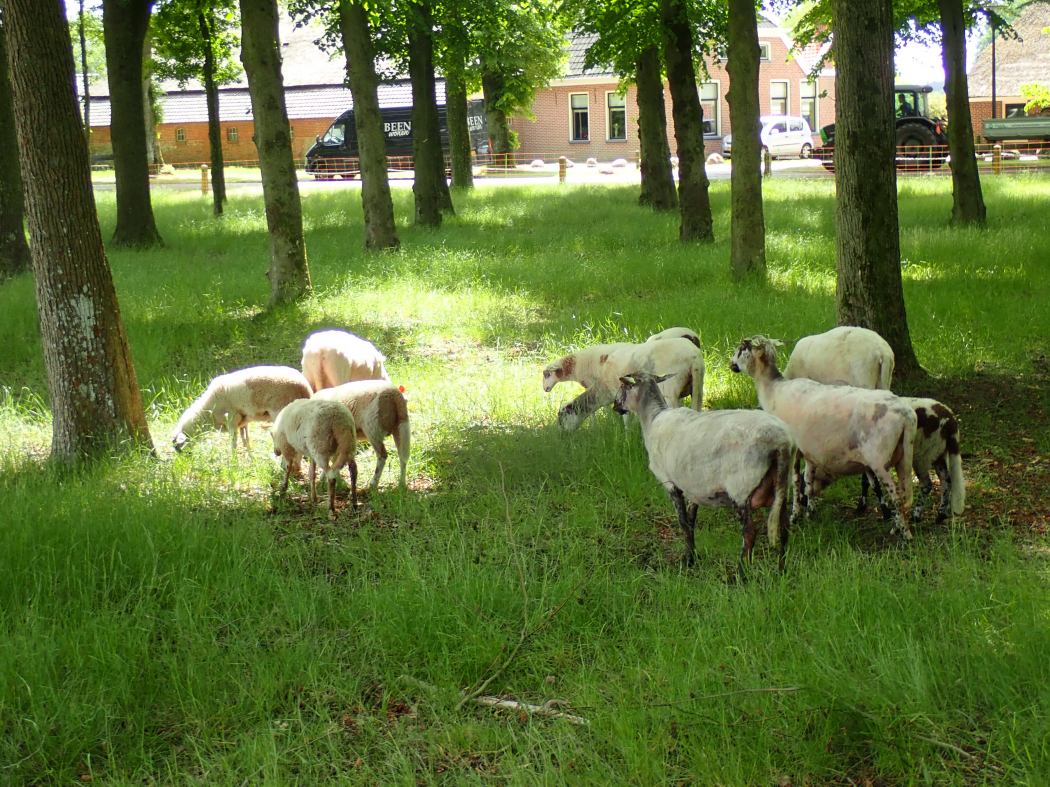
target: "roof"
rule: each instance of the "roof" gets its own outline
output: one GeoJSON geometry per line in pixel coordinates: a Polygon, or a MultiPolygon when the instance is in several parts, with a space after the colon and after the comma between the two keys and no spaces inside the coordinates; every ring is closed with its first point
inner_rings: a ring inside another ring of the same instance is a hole
{"type": "Polygon", "coordinates": [[[585,61],[587,50],[598,40],[598,33],[569,33],[566,49],[568,56],[563,78],[600,77],[610,77],[615,76],[612,70],[608,67],[598,66],[585,70],[585,61]]]}
{"type": "MultiPolygon", "coordinates": [[[[350,88],[329,85],[286,87],[285,98],[289,120],[334,117],[354,107],[350,88]]],[[[162,124],[174,124],[208,122],[205,93],[201,90],[171,91],[161,99],[163,110],[162,124]]],[[[220,90],[220,122],[230,122],[252,119],[251,101],[247,88],[230,87],[220,90]]],[[[407,79],[395,83],[380,84],[378,88],[379,105],[381,109],[412,106],[411,83],[407,79]]],[[[110,125],[110,106],[108,97],[93,95],[91,101],[91,127],[106,127],[110,125]]],[[[445,102],[445,82],[439,78],[436,82],[436,96],[439,106],[445,102]]]]}
{"type": "MultiPolygon", "coordinates": [[[[1050,81],[1050,38],[1041,31],[1050,25],[1050,3],[1040,2],[1029,5],[1011,24],[1020,37],[1016,40],[997,39],[996,48],[996,94],[1002,96],[1019,96],[1021,84],[1050,81]]],[[[992,76],[991,46],[977,56],[968,76],[968,88],[970,97],[990,97],[992,76]]]]}

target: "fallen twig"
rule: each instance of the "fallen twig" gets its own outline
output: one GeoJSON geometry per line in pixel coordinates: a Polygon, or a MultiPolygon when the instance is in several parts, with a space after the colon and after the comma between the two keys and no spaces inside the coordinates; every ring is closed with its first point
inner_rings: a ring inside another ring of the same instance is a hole
{"type": "MultiPolygon", "coordinates": [[[[541,715],[564,719],[571,723],[581,725],[589,725],[590,721],[583,717],[557,710],[555,706],[566,706],[570,704],[566,701],[559,699],[549,699],[541,706],[497,696],[486,695],[480,696],[468,696],[464,692],[464,696],[457,708],[470,701],[484,706],[521,711],[534,715],[541,715]]],[[[438,687],[408,675],[400,675],[399,680],[428,692],[433,695],[439,693],[438,687]]]]}

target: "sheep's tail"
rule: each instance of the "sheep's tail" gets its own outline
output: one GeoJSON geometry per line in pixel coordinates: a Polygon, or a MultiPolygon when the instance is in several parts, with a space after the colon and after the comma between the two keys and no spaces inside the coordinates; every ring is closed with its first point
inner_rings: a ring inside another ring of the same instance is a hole
{"type": "Polygon", "coordinates": [[[697,411],[701,410],[702,406],[705,370],[702,356],[699,356],[697,360],[693,363],[691,371],[692,382],[691,401],[691,408],[697,411]]]}
{"type": "Polygon", "coordinates": [[[951,487],[951,507],[954,514],[961,515],[965,507],[965,485],[958,439],[958,429],[953,417],[954,432],[947,438],[949,461],[949,475],[951,487]]]}
{"type": "Polygon", "coordinates": [[[791,489],[794,458],[794,452],[789,448],[778,448],[771,452],[772,467],[775,475],[775,494],[773,503],[770,508],[767,524],[767,536],[771,545],[779,544],[781,524],[787,504],[788,493],[791,489]]]}
{"type": "Polygon", "coordinates": [[[895,360],[892,356],[882,360],[879,365],[878,382],[878,388],[889,391],[895,366],[895,360]]]}

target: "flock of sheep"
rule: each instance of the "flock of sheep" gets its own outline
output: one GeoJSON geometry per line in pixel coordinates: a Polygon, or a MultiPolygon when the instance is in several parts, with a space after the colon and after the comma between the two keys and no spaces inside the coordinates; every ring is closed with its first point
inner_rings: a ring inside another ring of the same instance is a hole
{"type": "MultiPolygon", "coordinates": [[[[694,530],[698,506],[733,507],[740,517],[743,536],[742,563],[750,559],[756,534],[751,511],[769,507],[767,534],[772,545],[778,544],[782,569],[790,523],[796,521],[814,495],[841,476],[863,475],[859,512],[864,511],[869,482],[873,484],[884,516],[894,521],[891,532],[912,538],[908,512],[912,499],[912,471],[920,480],[920,496],[911,512],[911,521],[920,519],[932,490],[931,469],[942,483],[937,521],[964,511],[965,496],[956,419],[950,409],[933,399],[898,397],[888,391],[894,370],[893,350],[876,332],[856,327],[842,327],[798,340],[783,375],[777,367],[777,341],[757,335],[743,341],[730,358],[730,368],[754,378],[761,410],[702,410],[704,363],[699,336],[687,328],[669,328],[642,342],[591,346],[563,357],[543,369],[543,388],[549,393],[559,382],[576,381],[586,390],[559,411],[559,424],[570,431],[606,403],[625,416],[634,412],[640,422],[652,472],[671,496],[686,541],[685,564],[695,561],[694,530]],[[691,410],[678,406],[689,395],[691,410]]],[[[281,494],[304,456],[310,460],[311,501],[316,503],[316,467],[320,467],[328,481],[329,517],[335,519],[335,481],[344,465],[350,468],[352,505],[356,507],[357,440],[366,438],[378,455],[371,487],[377,487],[386,461],[385,437],[392,436],[401,462],[400,485],[405,486],[411,431],[404,391],[392,384],[384,366],[385,357],[369,342],[340,330],[313,333],[303,345],[302,370],[279,366],[252,367],[216,377],[177,422],[173,441],[177,450],[204,428],[229,430],[234,453],[239,435],[250,450],[248,424],[252,421],[273,422],[272,443],[285,471],[281,494]]]]}

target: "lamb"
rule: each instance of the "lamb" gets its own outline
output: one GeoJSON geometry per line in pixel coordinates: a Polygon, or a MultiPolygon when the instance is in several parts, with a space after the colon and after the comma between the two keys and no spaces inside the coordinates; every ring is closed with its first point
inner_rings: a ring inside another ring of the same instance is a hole
{"type": "Polygon", "coordinates": [[[636,370],[663,376],[659,388],[669,407],[676,408],[686,395],[691,395],[692,410],[701,410],[705,369],[702,351],[687,338],[668,338],[636,345],[629,345],[615,350],[600,362],[600,377],[582,394],[559,410],[559,422],[564,429],[572,431],[601,406],[612,403],[619,387],[619,378],[636,370]]]}
{"type": "Polygon", "coordinates": [[[892,534],[901,531],[907,540],[913,536],[905,514],[912,497],[911,471],[917,418],[914,409],[888,391],[824,385],[808,379],[786,380],[777,369],[776,342],[759,335],[744,340],[733,354],[730,364],[732,371],[746,373],[754,379],[761,408],[785,421],[795,437],[801,453],[796,459],[796,483],[801,457],[806,459],[805,488],[800,494],[801,505],[806,506],[808,498],[838,478],[870,470],[886,489],[895,510],[892,534]],[[891,467],[897,471],[897,484],[890,472],[891,467]]]}
{"type": "MultiPolygon", "coordinates": [[[[543,372],[543,387],[545,392],[549,392],[559,383],[565,381],[576,381],[586,389],[592,385],[601,375],[600,367],[614,351],[627,347],[638,346],[632,343],[618,342],[617,343],[594,345],[569,354],[548,365],[543,372]]],[[[650,342],[670,338],[687,338],[699,348],[700,344],[699,336],[691,329],[673,326],[649,337],[646,341],[650,342]]]]}
{"type": "Polygon", "coordinates": [[[234,371],[214,378],[206,389],[181,416],[174,429],[173,444],[177,451],[181,451],[188,440],[206,428],[229,430],[231,437],[231,449],[236,456],[238,432],[247,450],[251,450],[248,425],[252,421],[271,422],[292,401],[309,398],[312,394],[311,385],[297,369],[281,366],[257,366],[234,371]]]}
{"type": "Polygon", "coordinates": [[[353,381],[369,379],[385,380],[389,382],[390,378],[384,367],[385,357],[369,342],[345,331],[329,330],[312,334],[306,340],[303,347],[302,362],[303,373],[315,392],[353,381]]]}
{"type": "MultiPolygon", "coordinates": [[[[614,405],[618,413],[634,412],[640,420],[651,471],[670,494],[686,541],[684,564],[691,565],[695,558],[694,529],[698,506],[733,507],[741,519],[743,537],[742,566],[750,560],[756,534],[751,511],[768,506],[767,532],[770,543],[780,547],[779,567],[784,570],[789,521],[788,497],[791,485],[791,470],[795,462],[796,444],[789,428],[778,418],[758,410],[720,410],[701,413],[681,408],[669,409],[658,385],[666,379],[643,372],[622,377],[614,405]]],[[[792,513],[797,513],[799,503],[796,489],[792,513]]]]}
{"type": "Polygon", "coordinates": [[[821,334],[803,337],[796,343],[783,375],[787,379],[807,378],[826,385],[845,384],[860,388],[889,390],[895,363],[895,357],[889,344],[876,331],[854,326],[840,326],[821,334]]]}
{"type": "Polygon", "coordinates": [[[386,435],[392,435],[399,456],[401,467],[399,486],[404,487],[406,483],[406,468],[410,453],[410,427],[406,399],[397,387],[388,382],[362,380],[319,391],[314,398],[338,401],[348,407],[354,416],[357,438],[368,440],[376,452],[377,464],[371,483],[373,489],[377,487],[387,459],[387,453],[384,443],[386,435]]]}
{"type": "MultiPolygon", "coordinates": [[[[953,514],[961,515],[965,507],[965,488],[959,444],[957,419],[950,409],[936,400],[928,398],[902,397],[903,401],[913,408],[917,417],[917,428],[914,440],[912,467],[919,480],[920,492],[912,512],[912,522],[921,518],[932,491],[931,469],[935,470],[941,483],[941,493],[936,522],[947,520],[949,505],[953,514]]],[[[862,488],[857,513],[864,513],[869,481],[866,473],[862,479],[862,488]]],[[[881,489],[876,481],[875,490],[884,515],[890,514],[882,501],[881,489]]]]}
{"type": "Polygon", "coordinates": [[[316,472],[318,465],[328,481],[329,519],[335,520],[335,480],[343,466],[350,465],[352,507],[356,508],[357,465],[355,459],[357,429],[351,411],[341,402],[315,398],[296,400],[282,410],[275,421],[272,433],[275,455],[280,457],[285,474],[279,493],[286,493],[293,467],[299,467],[302,455],[310,459],[310,480],[311,502],[316,504],[316,472]]]}

